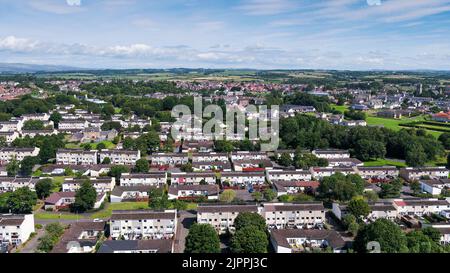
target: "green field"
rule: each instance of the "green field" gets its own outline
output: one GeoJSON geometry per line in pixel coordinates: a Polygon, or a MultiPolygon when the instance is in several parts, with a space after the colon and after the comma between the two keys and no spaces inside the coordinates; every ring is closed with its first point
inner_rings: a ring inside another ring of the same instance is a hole
{"type": "MultiPolygon", "coordinates": [[[[110,141],[100,141],[102,142],[94,143],[88,143],[91,145],[91,149],[97,149],[97,145],[100,143],[106,144],[105,145],[108,150],[109,149],[113,149],[117,146],[110,141]]],[[[65,148],[70,149],[80,149],[83,144],[87,144],[85,143],[67,143],[65,146],[65,148]]]]}
{"type": "Polygon", "coordinates": [[[90,216],[92,219],[99,218],[107,218],[111,216],[113,210],[136,210],[147,209],[148,207],[148,202],[123,202],[119,203],[108,203],[104,209],[94,213],[90,216]]]}
{"type": "Polygon", "coordinates": [[[38,212],[40,213],[35,213],[34,216],[35,220],[75,220],[84,219],[86,218],[82,215],[73,214],[67,213],[63,213],[45,212],[38,212]]]}
{"type": "Polygon", "coordinates": [[[342,114],[349,109],[349,106],[347,105],[339,105],[334,104],[330,105],[332,109],[333,109],[342,113],[342,114]]]}
{"type": "Polygon", "coordinates": [[[386,166],[405,167],[406,167],[406,164],[404,162],[392,160],[382,159],[381,159],[374,161],[370,161],[364,162],[364,166],[367,167],[373,167],[386,166]]]}
{"type": "MultiPolygon", "coordinates": [[[[406,127],[401,125],[411,122],[424,121],[426,116],[422,115],[423,116],[419,116],[410,118],[395,119],[378,117],[372,116],[368,116],[366,120],[368,125],[371,126],[382,126],[389,129],[396,131],[398,131],[405,128],[412,128],[410,127],[406,127]]],[[[430,134],[437,138],[438,137],[443,133],[441,132],[433,130],[431,129],[437,129],[432,125],[424,125],[423,128],[424,129],[430,134]]]]}

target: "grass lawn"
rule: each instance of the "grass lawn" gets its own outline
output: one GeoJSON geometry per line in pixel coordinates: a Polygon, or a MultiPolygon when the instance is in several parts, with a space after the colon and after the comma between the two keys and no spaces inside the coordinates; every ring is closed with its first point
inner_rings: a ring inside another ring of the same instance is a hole
{"type": "Polygon", "coordinates": [[[65,213],[60,213],[44,212],[34,213],[34,218],[37,220],[71,220],[84,219],[85,217],[81,215],[65,213]]]}
{"type": "MultiPolygon", "coordinates": [[[[377,126],[383,126],[386,128],[391,129],[395,131],[398,131],[404,128],[411,128],[409,127],[402,127],[401,124],[416,121],[422,121],[426,118],[422,115],[423,116],[419,116],[410,118],[395,119],[378,117],[372,116],[368,116],[366,120],[368,125],[377,126]]],[[[427,132],[437,138],[438,137],[443,133],[441,132],[435,131],[427,129],[426,130],[427,132]]]]}
{"type": "Polygon", "coordinates": [[[340,105],[332,104],[331,107],[333,109],[342,113],[343,114],[347,109],[348,111],[349,107],[348,105],[340,105]]]}
{"type": "Polygon", "coordinates": [[[100,143],[106,144],[105,145],[107,149],[113,149],[117,146],[110,141],[100,141],[102,142],[94,143],[67,143],[65,146],[66,149],[81,149],[81,146],[84,144],[89,144],[91,145],[91,149],[97,149],[97,145],[100,143]]]}
{"type": "Polygon", "coordinates": [[[64,179],[68,177],[69,176],[54,176],[53,178],[52,176],[53,184],[52,192],[59,192],[64,181],[64,179]]]}
{"type": "Polygon", "coordinates": [[[390,160],[384,159],[379,159],[375,161],[370,161],[364,162],[364,166],[369,167],[387,166],[406,167],[406,164],[403,162],[390,160]]]}
{"type": "Polygon", "coordinates": [[[122,202],[120,203],[108,203],[104,209],[96,212],[91,215],[91,218],[95,219],[96,218],[107,218],[111,216],[113,210],[136,210],[147,209],[148,207],[148,202],[122,202]]]}

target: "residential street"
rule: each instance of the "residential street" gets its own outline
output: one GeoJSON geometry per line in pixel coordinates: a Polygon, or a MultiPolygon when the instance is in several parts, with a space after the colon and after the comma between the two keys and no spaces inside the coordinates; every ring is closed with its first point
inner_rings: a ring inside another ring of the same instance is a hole
{"type": "Polygon", "coordinates": [[[34,253],[38,245],[38,239],[42,237],[45,233],[45,231],[44,226],[42,229],[35,231],[37,232],[36,236],[35,236],[29,241],[27,243],[20,251],[20,253],[34,253]]]}

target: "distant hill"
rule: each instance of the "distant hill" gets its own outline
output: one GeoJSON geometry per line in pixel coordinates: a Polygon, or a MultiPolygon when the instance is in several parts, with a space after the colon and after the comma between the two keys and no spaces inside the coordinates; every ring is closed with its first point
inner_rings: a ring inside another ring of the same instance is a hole
{"type": "Polygon", "coordinates": [[[33,64],[11,63],[0,63],[0,73],[6,74],[7,73],[24,73],[47,72],[55,72],[64,71],[83,70],[83,69],[75,67],[66,66],[52,65],[39,65],[33,64]]]}

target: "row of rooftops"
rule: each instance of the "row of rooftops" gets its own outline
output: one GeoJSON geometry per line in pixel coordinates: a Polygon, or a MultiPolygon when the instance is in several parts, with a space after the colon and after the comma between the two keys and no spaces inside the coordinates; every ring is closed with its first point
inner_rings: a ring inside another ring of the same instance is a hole
{"type": "Polygon", "coordinates": [[[0,214],[0,227],[3,226],[21,226],[25,219],[25,215],[17,214],[0,214]]]}

